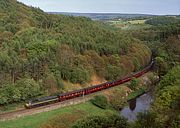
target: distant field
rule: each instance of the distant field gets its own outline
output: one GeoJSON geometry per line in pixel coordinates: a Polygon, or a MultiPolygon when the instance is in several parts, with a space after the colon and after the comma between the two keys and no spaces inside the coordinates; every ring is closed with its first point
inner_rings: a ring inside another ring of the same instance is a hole
{"type": "Polygon", "coordinates": [[[126,30],[138,30],[148,28],[150,27],[150,25],[142,24],[129,24],[131,25],[127,25],[121,28],[121,29],[126,30]]]}
{"type": "Polygon", "coordinates": [[[115,111],[108,109],[101,109],[93,105],[89,102],[85,102],[87,103],[84,103],[67,107],[58,109],[51,111],[38,114],[33,115],[20,118],[19,119],[2,122],[0,122],[0,128],[37,128],[41,127],[44,123],[46,123],[50,120],[52,120],[57,117],[60,118],[62,118],[61,122],[60,122],[63,126],[68,128],[73,122],[80,118],[88,116],[89,114],[94,115],[99,115],[109,113],[115,113],[115,111]],[[73,119],[74,118],[76,119],[73,119]]]}
{"type": "Polygon", "coordinates": [[[131,20],[127,21],[119,20],[112,20],[107,22],[108,24],[113,26],[117,28],[119,28],[125,30],[137,30],[141,29],[148,28],[151,26],[146,24],[145,23],[146,20],[131,20]]]}
{"type": "Polygon", "coordinates": [[[130,22],[132,24],[144,24],[146,20],[134,20],[130,21],[127,22],[130,22]]]}

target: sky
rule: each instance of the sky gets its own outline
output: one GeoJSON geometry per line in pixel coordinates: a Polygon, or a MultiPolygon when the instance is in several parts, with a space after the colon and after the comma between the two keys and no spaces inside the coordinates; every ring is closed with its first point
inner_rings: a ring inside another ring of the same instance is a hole
{"type": "Polygon", "coordinates": [[[132,13],[147,14],[166,15],[168,14],[173,15],[179,15],[180,13],[180,0],[17,0],[27,5],[38,7],[47,12],[69,12],[88,13],[132,13]]]}

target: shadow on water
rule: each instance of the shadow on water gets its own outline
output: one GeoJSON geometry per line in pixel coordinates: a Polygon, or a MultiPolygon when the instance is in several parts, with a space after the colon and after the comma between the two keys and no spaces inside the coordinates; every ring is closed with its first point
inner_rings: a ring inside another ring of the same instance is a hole
{"type": "Polygon", "coordinates": [[[141,112],[145,111],[149,109],[151,104],[153,100],[152,96],[151,95],[149,91],[148,93],[146,93],[136,98],[129,101],[128,100],[129,106],[126,107],[121,110],[120,113],[121,115],[128,119],[128,121],[135,121],[136,119],[137,114],[140,112],[141,112]]]}

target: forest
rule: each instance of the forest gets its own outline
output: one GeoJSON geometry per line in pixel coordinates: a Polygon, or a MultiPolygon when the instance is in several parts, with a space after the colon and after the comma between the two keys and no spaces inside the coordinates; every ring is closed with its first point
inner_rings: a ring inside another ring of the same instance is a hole
{"type": "MultiPolygon", "coordinates": [[[[154,85],[153,94],[154,100],[149,110],[142,112],[138,113],[137,118],[134,122],[129,122],[124,118],[118,115],[112,115],[112,114],[104,116],[94,116],[86,118],[76,122],[72,127],[75,128],[79,128],[88,127],[93,128],[94,126],[104,128],[112,128],[110,127],[117,128],[180,128],[180,64],[179,66],[180,60],[180,40],[179,36],[180,32],[180,26],[179,17],[171,17],[163,16],[161,17],[155,17],[148,19],[146,19],[145,24],[149,24],[152,25],[148,28],[139,27],[139,30],[122,30],[125,32],[131,34],[135,38],[137,38],[145,43],[152,50],[155,63],[154,62],[153,70],[160,78],[158,84],[154,85]]],[[[94,101],[97,106],[104,107],[108,104],[106,100],[102,97],[97,98],[95,97],[94,101]]],[[[139,18],[135,19],[132,20],[139,20],[139,18]]]]}
{"type": "MultiPolygon", "coordinates": [[[[30,99],[37,97],[47,96],[68,91],[72,91],[70,85],[81,85],[81,88],[90,86],[94,75],[106,81],[110,81],[118,79],[144,68],[153,58],[155,62],[153,67],[153,71],[159,78],[159,82],[155,85],[153,94],[155,98],[149,111],[145,112],[139,113],[135,122],[129,123],[125,118],[107,113],[106,115],[90,116],[74,122],[72,127],[77,128],[91,127],[110,128],[179,128],[180,124],[180,98],[180,22],[180,16],[160,16],[136,17],[125,19],[119,26],[107,24],[106,22],[95,21],[85,17],[81,17],[67,16],[59,14],[50,14],[46,13],[39,8],[29,7],[15,0],[0,0],[0,109],[11,104],[20,104],[30,99]],[[144,20],[143,23],[136,23],[136,20],[144,20]],[[131,26],[127,29],[121,29],[127,25],[131,26]]],[[[104,111],[108,108],[108,100],[103,96],[97,96],[90,102],[104,111]]],[[[50,122],[55,126],[62,117],[50,122]]],[[[47,128],[50,128],[49,123],[47,128]]]]}
{"type": "Polygon", "coordinates": [[[64,81],[68,81],[72,83],[79,83],[86,86],[91,81],[91,77],[95,74],[99,77],[107,80],[108,81],[120,78],[132,72],[141,69],[149,63],[151,58],[151,50],[139,40],[136,39],[129,35],[97,21],[92,21],[90,18],[48,14],[37,8],[29,7],[15,0],[0,0],[0,50],[1,48],[0,57],[0,104],[3,105],[16,102],[20,102],[37,96],[48,95],[64,91],[65,86],[64,81]]]}

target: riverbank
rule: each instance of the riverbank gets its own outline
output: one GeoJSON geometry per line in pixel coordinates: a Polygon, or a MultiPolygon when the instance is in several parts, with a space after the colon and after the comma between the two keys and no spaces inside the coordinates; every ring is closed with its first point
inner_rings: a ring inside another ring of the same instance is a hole
{"type": "Polygon", "coordinates": [[[132,99],[128,101],[128,106],[124,107],[120,112],[120,115],[128,119],[128,121],[135,121],[137,118],[138,113],[141,112],[147,111],[150,107],[152,102],[153,102],[153,99],[151,95],[150,96],[150,92],[146,92],[148,93],[145,93],[141,95],[136,98],[132,99]]]}

